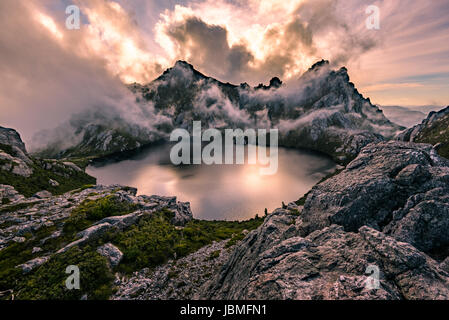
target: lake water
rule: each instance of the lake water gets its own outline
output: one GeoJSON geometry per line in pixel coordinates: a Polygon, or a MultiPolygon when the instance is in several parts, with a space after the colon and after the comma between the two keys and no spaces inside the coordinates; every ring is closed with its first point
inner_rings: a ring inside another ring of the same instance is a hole
{"type": "Polygon", "coordinates": [[[91,165],[87,169],[87,173],[97,178],[97,183],[106,185],[113,184],[120,184],[138,188],[138,194],[152,195],[175,196],[181,201],[190,201],[194,218],[210,220],[243,220],[251,218],[258,214],[263,216],[265,207],[270,212],[282,205],[282,200],[286,203],[297,200],[310,190],[321,178],[335,170],[335,165],[332,160],[316,153],[280,148],[278,152],[278,172],[273,175],[261,175],[259,171],[260,165],[249,165],[246,160],[244,165],[192,165],[176,166],[171,164],[170,157],[170,145],[162,145],[145,150],[125,160],[91,165]]]}

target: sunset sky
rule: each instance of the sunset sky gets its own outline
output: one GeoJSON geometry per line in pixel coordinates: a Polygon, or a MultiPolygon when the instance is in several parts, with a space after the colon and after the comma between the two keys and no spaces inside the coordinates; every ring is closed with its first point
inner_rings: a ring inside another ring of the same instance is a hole
{"type": "Polygon", "coordinates": [[[101,105],[115,98],[122,82],[149,82],[179,59],[186,60],[202,72],[223,81],[235,83],[247,82],[254,85],[276,76],[285,81],[298,77],[315,62],[324,58],[330,61],[336,67],[346,66],[356,87],[375,104],[408,106],[427,105],[449,105],[449,0],[424,1],[400,0],[373,1],[369,0],[195,0],[187,1],[159,0],[0,0],[0,125],[14,127],[24,132],[26,139],[36,130],[57,125],[72,113],[93,105],[101,105]],[[81,10],[81,29],[69,31],[65,26],[65,7],[75,3],[81,10]],[[380,30],[367,30],[365,22],[368,16],[364,11],[370,4],[380,7],[380,30]]]}

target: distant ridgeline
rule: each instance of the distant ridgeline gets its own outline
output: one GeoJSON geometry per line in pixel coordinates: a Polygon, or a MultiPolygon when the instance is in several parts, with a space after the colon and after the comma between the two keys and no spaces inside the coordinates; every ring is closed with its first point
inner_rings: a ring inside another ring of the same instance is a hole
{"type": "Polygon", "coordinates": [[[381,110],[361,95],[350,81],[346,68],[332,70],[328,61],[323,60],[315,64],[298,79],[288,84],[283,84],[279,78],[273,78],[268,86],[261,84],[254,88],[245,83],[238,85],[222,82],[204,75],[185,62],[179,61],[155,80],[145,85],[135,83],[128,86],[135,97],[135,109],[126,111],[108,112],[93,111],[75,116],[66,127],[76,138],[72,146],[67,148],[67,141],[55,140],[38,152],[41,156],[61,158],[90,156],[99,157],[132,150],[161,141],[166,141],[173,130],[179,128],[191,130],[193,121],[201,121],[204,130],[211,128],[223,129],[230,128],[279,129],[279,146],[310,149],[324,153],[332,157],[337,162],[345,164],[355,157],[362,148],[369,143],[391,138],[403,128],[389,121],[383,114],[381,110]]]}

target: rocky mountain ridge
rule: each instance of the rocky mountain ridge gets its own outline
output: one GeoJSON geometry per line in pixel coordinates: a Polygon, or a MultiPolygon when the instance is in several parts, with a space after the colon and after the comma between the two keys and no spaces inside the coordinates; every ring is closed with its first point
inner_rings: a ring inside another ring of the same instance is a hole
{"type": "Polygon", "coordinates": [[[379,109],[361,95],[350,81],[346,68],[332,70],[328,62],[323,60],[315,64],[297,80],[285,85],[279,78],[273,78],[267,86],[262,84],[253,88],[245,83],[237,85],[222,82],[202,74],[185,61],[178,61],[173,68],[168,69],[159,77],[147,85],[135,84],[128,86],[136,99],[139,121],[129,120],[130,114],[114,114],[91,112],[75,116],[69,124],[77,137],[78,142],[70,148],[60,148],[63,143],[53,142],[39,154],[58,157],[89,156],[103,156],[114,153],[127,151],[160,141],[167,141],[172,130],[176,128],[191,129],[193,121],[202,121],[203,129],[212,128],[278,128],[280,132],[280,145],[288,147],[304,148],[322,152],[332,156],[337,162],[346,163],[353,159],[363,146],[372,142],[378,142],[390,137],[403,128],[390,122],[379,109]]]}

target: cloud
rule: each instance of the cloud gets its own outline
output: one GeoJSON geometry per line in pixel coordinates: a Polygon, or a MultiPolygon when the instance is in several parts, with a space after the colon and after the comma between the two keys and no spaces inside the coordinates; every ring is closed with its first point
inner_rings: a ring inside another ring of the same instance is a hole
{"type": "Polygon", "coordinates": [[[423,84],[417,83],[381,83],[383,84],[378,84],[360,88],[365,92],[373,92],[377,91],[390,90],[400,88],[419,88],[424,86],[423,84]]]}
{"type": "Polygon", "coordinates": [[[276,76],[286,79],[297,77],[312,64],[322,58],[328,59],[338,66],[375,47],[377,43],[362,27],[364,20],[347,20],[340,14],[339,5],[343,1],[323,0],[283,1],[251,1],[245,5],[241,2],[215,1],[204,1],[185,6],[178,5],[172,10],[168,10],[162,15],[162,19],[156,26],[156,39],[174,59],[186,59],[205,72],[220,77],[223,81],[240,82],[248,81],[253,84],[276,76]]]}
{"type": "Polygon", "coordinates": [[[347,65],[353,81],[378,104],[449,104],[449,27],[447,20],[449,5],[446,0],[434,0],[431,5],[424,1],[399,0],[395,1],[367,0],[187,0],[177,1],[73,0],[82,10],[83,22],[80,30],[72,31],[65,29],[65,0],[18,1],[12,0],[0,0],[0,124],[17,128],[28,142],[35,131],[57,126],[68,121],[73,113],[109,108],[117,110],[139,110],[121,82],[149,82],[179,59],[187,60],[205,74],[234,83],[246,82],[256,85],[277,76],[286,82],[292,82],[317,60],[328,59],[337,67],[343,64],[347,65]],[[371,4],[379,5],[381,14],[381,29],[376,32],[365,28],[365,7],[371,4]],[[424,75],[438,73],[445,75],[436,80],[425,79],[424,75]],[[406,86],[402,83],[419,83],[420,87],[406,86]],[[406,79],[423,76],[420,81],[406,79]]]}
{"type": "MultiPolygon", "coordinates": [[[[130,77],[134,74],[144,75],[149,71],[139,55],[133,60],[133,48],[140,48],[139,39],[134,33],[137,28],[119,7],[111,7],[110,2],[101,0],[89,1],[92,12],[88,10],[83,11],[91,18],[96,16],[103,22],[75,31],[70,31],[64,28],[64,23],[54,17],[35,2],[7,0],[1,0],[0,5],[0,37],[1,41],[0,58],[0,125],[14,127],[21,133],[29,148],[33,148],[31,137],[38,131],[59,126],[63,123],[67,124],[73,114],[96,111],[106,113],[111,112],[138,125],[142,118],[138,113],[143,112],[134,97],[122,82],[126,77],[130,77]],[[104,15],[109,15],[109,20],[101,20],[104,15]],[[134,61],[139,69],[129,66],[134,61]],[[115,20],[114,26],[105,26],[115,20]]],[[[71,133],[65,132],[68,138],[71,133]]],[[[79,1],[80,6],[85,2],[79,1]]]]}
{"type": "Polygon", "coordinates": [[[170,26],[166,31],[168,36],[175,42],[179,52],[177,57],[183,58],[196,66],[207,66],[207,71],[221,78],[232,78],[236,75],[248,69],[248,64],[255,58],[247,49],[245,45],[241,44],[230,46],[227,40],[227,30],[220,26],[207,24],[198,17],[189,17],[181,22],[170,26]]]}

